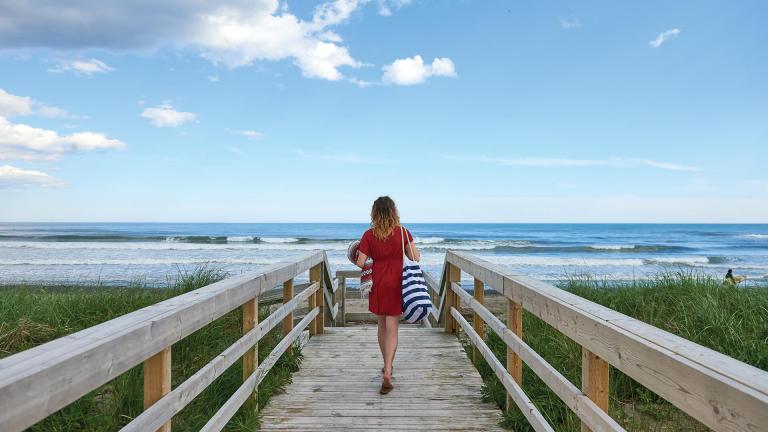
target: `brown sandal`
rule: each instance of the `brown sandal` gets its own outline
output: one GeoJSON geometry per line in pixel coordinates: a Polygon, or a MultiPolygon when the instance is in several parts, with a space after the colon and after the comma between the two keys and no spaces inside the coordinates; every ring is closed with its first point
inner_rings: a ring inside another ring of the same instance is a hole
{"type": "Polygon", "coordinates": [[[379,393],[383,395],[385,395],[391,392],[394,387],[391,383],[391,380],[384,378],[379,393]]]}

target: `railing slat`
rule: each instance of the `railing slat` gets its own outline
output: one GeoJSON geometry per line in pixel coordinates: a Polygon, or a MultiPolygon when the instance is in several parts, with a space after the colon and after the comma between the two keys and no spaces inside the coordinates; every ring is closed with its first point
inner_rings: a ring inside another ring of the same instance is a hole
{"type": "Polygon", "coordinates": [[[505,343],[509,348],[513,350],[546,385],[584,422],[596,430],[605,431],[625,431],[622,427],[584,394],[572,383],[553,367],[549,363],[512,331],[506,327],[504,323],[486,308],[461,289],[459,285],[453,284],[452,288],[461,298],[505,343]]]}
{"type": "Polygon", "coordinates": [[[522,389],[512,378],[484,341],[480,338],[468,322],[463,317],[457,309],[451,308],[450,313],[475,346],[477,346],[479,350],[502,384],[513,399],[534,430],[538,432],[554,432],[554,430],[548,423],[538,409],[527,396],[522,389]]]}
{"type": "Polygon", "coordinates": [[[320,309],[317,307],[310,311],[286,337],[278,344],[257,369],[214,415],[201,430],[201,432],[210,432],[222,430],[227,423],[247,399],[249,395],[263,379],[287,348],[295,341],[306,326],[319,315],[320,309]]]}

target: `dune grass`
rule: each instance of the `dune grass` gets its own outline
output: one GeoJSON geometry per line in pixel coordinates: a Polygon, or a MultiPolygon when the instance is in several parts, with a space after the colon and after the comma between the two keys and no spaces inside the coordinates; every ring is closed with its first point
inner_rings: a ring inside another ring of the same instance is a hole
{"type": "MultiPolygon", "coordinates": [[[[768,286],[747,288],[723,286],[720,280],[690,272],[666,272],[649,279],[617,284],[584,276],[566,279],[560,286],[566,290],[764,370],[768,370],[768,286]]],[[[704,431],[708,429],[621,372],[611,368],[610,385],[610,415],[629,431],[704,431]]],[[[524,340],[572,382],[579,386],[581,379],[581,349],[578,345],[527,311],[523,317],[524,340]]],[[[523,367],[523,389],[557,431],[580,432],[580,421],[528,367],[523,367]]],[[[506,398],[506,391],[485,362],[480,360],[478,368],[485,381],[484,397],[503,408],[506,398]]],[[[518,408],[505,412],[503,425],[518,432],[532,430],[518,408]]],[[[486,342],[504,365],[506,361],[506,347],[503,341],[486,327],[486,342]]]]}
{"type": "MultiPolygon", "coordinates": [[[[165,288],[123,287],[13,285],[0,287],[0,357],[4,357],[206,285],[224,278],[228,274],[214,268],[202,267],[190,272],[182,273],[165,288]]],[[[141,366],[137,366],[28,429],[32,431],[115,431],[143,411],[143,374],[141,366]]],[[[238,308],[173,345],[172,356],[172,386],[177,386],[242,336],[242,313],[238,308]]],[[[242,363],[237,361],[173,419],[173,431],[198,431],[242,383],[242,363]]],[[[301,354],[298,349],[283,355],[259,386],[258,405],[263,406],[272,394],[289,382],[291,373],[298,369],[301,354]]],[[[245,405],[229,423],[226,430],[233,431],[254,430],[259,421],[257,412],[252,405],[245,405]]],[[[279,326],[259,342],[259,358],[264,359],[283,336],[279,326]]],[[[259,313],[262,318],[269,313],[267,308],[262,306],[259,313]]]]}

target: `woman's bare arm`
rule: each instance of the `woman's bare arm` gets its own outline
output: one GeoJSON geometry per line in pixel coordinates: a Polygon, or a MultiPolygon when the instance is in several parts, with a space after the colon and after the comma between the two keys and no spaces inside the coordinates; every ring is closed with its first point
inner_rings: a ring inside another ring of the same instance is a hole
{"type": "Polygon", "coordinates": [[[356,265],[362,269],[364,267],[366,259],[368,258],[365,254],[359,251],[358,250],[357,262],[356,260],[356,265]]]}
{"type": "Polygon", "coordinates": [[[420,252],[417,247],[413,242],[410,242],[410,244],[406,246],[405,251],[408,258],[413,261],[420,261],[420,252]]]}

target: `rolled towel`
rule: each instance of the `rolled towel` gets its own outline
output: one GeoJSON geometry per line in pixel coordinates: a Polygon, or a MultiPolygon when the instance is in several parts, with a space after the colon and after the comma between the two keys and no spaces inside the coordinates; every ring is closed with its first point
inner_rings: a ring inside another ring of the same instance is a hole
{"type": "MultiPolygon", "coordinates": [[[[373,267],[372,269],[373,261],[369,256],[365,262],[361,273],[360,282],[360,289],[361,297],[364,298],[368,297],[372,288],[373,282],[372,277],[373,267]]],[[[349,246],[347,252],[347,257],[353,264],[357,265],[357,259],[359,252],[360,241],[355,239],[349,246]]]]}

